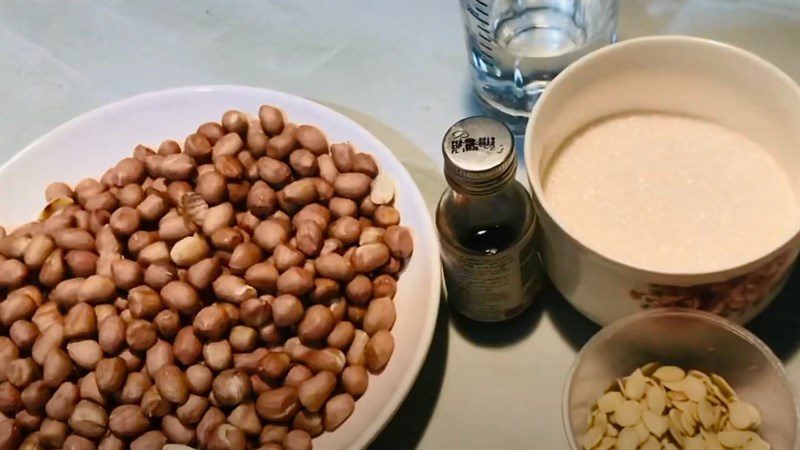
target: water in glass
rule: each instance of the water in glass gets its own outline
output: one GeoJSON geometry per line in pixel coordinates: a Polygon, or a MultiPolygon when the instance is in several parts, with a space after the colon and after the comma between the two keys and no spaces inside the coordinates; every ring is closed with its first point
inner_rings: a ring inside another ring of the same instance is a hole
{"type": "Polygon", "coordinates": [[[617,0],[461,0],[463,18],[474,85],[479,98],[493,108],[512,116],[527,116],[541,92],[553,78],[569,64],[587,53],[616,40],[617,0]]]}

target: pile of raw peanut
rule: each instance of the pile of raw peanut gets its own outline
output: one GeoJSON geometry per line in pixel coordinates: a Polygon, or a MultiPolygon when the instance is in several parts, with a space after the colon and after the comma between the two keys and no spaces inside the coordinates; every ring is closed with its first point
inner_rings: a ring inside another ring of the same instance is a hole
{"type": "Polygon", "coordinates": [[[589,419],[589,430],[583,437],[581,443],[584,449],[601,450],[613,449],[624,450],[720,450],[731,449],[754,450],[768,450],[772,447],[756,433],[762,419],[759,411],[749,403],[739,400],[735,392],[723,378],[715,374],[708,375],[696,370],[685,371],[677,366],[662,366],[652,363],[634,371],[627,377],[617,380],[616,384],[598,400],[589,419]]]}
{"type": "Polygon", "coordinates": [[[0,449],[155,450],[171,442],[215,450],[264,449],[310,450],[312,437],[339,427],[353,412],[355,400],[365,393],[370,373],[381,373],[393,352],[396,280],[413,250],[412,238],[394,207],[394,185],[380,173],[374,159],[345,143],[330,145],[325,135],[315,126],[290,124],[278,108],[262,106],[256,119],[238,111],[227,111],[220,122],[204,123],[182,145],[168,139],[156,151],[141,145],[98,180],[84,179],[73,188],[56,182],[46,188],[47,205],[40,219],[8,232],[0,227],[0,449]]]}

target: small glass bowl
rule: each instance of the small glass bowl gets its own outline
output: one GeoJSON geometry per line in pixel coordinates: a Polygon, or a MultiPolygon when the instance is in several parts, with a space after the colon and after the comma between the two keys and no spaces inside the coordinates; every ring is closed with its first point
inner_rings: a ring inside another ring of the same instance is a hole
{"type": "Polygon", "coordinates": [[[741,399],[754,405],[761,412],[763,420],[758,433],[776,449],[793,449],[796,440],[799,415],[790,383],[781,363],[765,343],[750,332],[716,315],[684,308],[666,308],[649,310],[626,317],[602,329],[589,340],[579,353],[570,371],[564,388],[562,409],[565,429],[572,450],[581,450],[580,439],[587,430],[587,422],[592,407],[598,399],[617,378],[623,377],[649,362],[679,366],[687,370],[695,369],[708,373],[716,373],[728,381],[741,399]]]}

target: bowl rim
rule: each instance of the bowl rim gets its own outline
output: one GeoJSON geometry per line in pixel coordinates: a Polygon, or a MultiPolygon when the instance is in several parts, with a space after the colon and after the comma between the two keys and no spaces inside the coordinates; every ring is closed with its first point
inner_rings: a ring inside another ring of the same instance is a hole
{"type": "MultiPolygon", "coordinates": [[[[675,317],[686,318],[703,322],[708,326],[717,327],[737,336],[757,348],[767,360],[769,364],[780,376],[781,383],[791,392],[795,393],[784,366],[768,345],[750,331],[722,317],[712,313],[689,308],[673,308],[655,308],[636,313],[622,318],[602,328],[586,342],[576,356],[566,376],[562,390],[562,424],[571,450],[578,450],[582,448],[576,441],[576,436],[573,436],[569,411],[570,389],[575,378],[575,373],[584,355],[592,350],[598,342],[638,321],[654,317],[675,317]]],[[[797,423],[800,423],[800,410],[793,394],[790,399],[795,415],[795,428],[794,445],[800,442],[797,423]]]]}
{"type": "Polygon", "coordinates": [[[388,424],[403,403],[418,377],[429,352],[436,326],[441,299],[441,268],[440,249],[432,217],[427,207],[421,192],[405,166],[398,158],[389,146],[375,136],[372,132],[355,120],[324,104],[301,96],[277,90],[253,86],[226,84],[211,84],[174,87],[141,93],[119,99],[84,112],[47,131],[25,146],[0,166],[0,174],[9,169],[17,160],[27,157],[31,150],[52,134],[65,131],[81,122],[113,111],[129,109],[133,105],[143,101],[156,101],[165,97],[203,93],[230,93],[262,95],[288,99],[296,104],[319,110],[341,122],[359,129],[381,149],[382,159],[386,159],[391,165],[400,169],[397,174],[414,188],[406,194],[410,196],[414,204],[419,207],[420,220],[424,223],[425,231],[417,231],[412,234],[424,233],[430,235],[432,246],[415,255],[418,259],[427,259],[431,269],[431,292],[428,294],[431,300],[423,317],[431,324],[423,330],[420,343],[424,346],[424,351],[417,351],[403,371],[414,375],[402,377],[369,427],[365,428],[353,441],[353,448],[366,448],[388,424]]]}
{"type": "Polygon", "coordinates": [[[555,89],[571,74],[610,54],[627,51],[631,48],[680,44],[686,44],[722,52],[745,59],[751,63],[766,70],[789,91],[793,92],[800,103],[800,85],[775,65],[753,53],[730,44],[710,39],[679,35],[661,35],[634,38],[622,41],[603,47],[580,58],[571,64],[554,78],[543,92],[532,110],[526,126],[523,147],[525,170],[535,202],[560,231],[566,236],[567,240],[591,256],[615,268],[667,278],[694,278],[698,279],[719,278],[727,278],[734,274],[747,272],[762,265],[783,252],[795,242],[800,243],[800,223],[797,229],[778,245],[762,255],[735,266],[725,266],[720,269],[703,271],[667,271],[639,267],[604,254],[575,237],[548,205],[540,177],[533,173],[533,128],[540,111],[548,101],[555,89]]]}

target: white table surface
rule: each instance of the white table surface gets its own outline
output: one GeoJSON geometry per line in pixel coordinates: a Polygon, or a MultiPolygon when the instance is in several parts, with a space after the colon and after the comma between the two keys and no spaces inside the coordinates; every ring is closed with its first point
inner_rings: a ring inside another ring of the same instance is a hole
{"type": "MultiPolygon", "coordinates": [[[[170,87],[205,84],[237,84],[267,87],[308,97],[338,109],[368,128],[398,154],[418,183],[432,210],[444,185],[439,144],[443,133],[454,121],[479,112],[470,90],[458,5],[455,1],[221,2],[26,2],[1,0],[0,5],[0,164],[55,126],[93,108],[127,96],[170,87]]],[[[530,310],[511,322],[493,326],[470,323],[442,306],[434,341],[422,372],[405,403],[375,443],[374,448],[567,449],[561,418],[561,387],[575,353],[597,329],[548,287],[530,310]]],[[[733,1],[621,1],[620,38],[653,34],[690,34],[725,41],[757,53],[800,81],[800,1],[777,2],[733,1]]],[[[795,270],[786,291],[750,327],[782,357],[797,389],[800,382],[800,270],[795,270]]]]}

